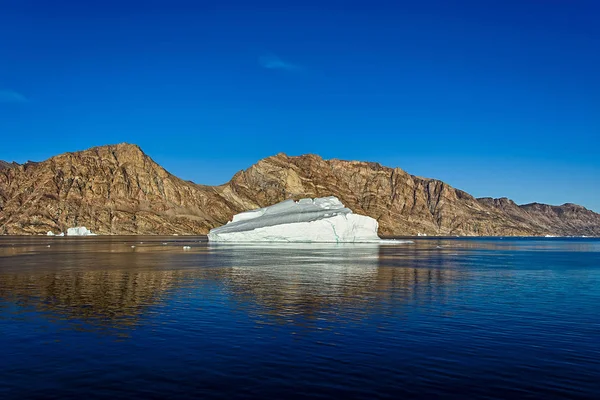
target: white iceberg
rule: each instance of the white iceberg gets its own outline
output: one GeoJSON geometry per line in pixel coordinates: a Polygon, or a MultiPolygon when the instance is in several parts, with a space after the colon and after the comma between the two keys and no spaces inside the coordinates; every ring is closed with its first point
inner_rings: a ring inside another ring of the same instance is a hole
{"type": "Polygon", "coordinates": [[[220,242],[330,242],[334,243],[349,242],[378,242],[382,240],[377,236],[378,222],[371,217],[355,214],[343,205],[337,197],[331,196],[322,198],[294,200],[287,200],[271,206],[237,214],[225,225],[211,230],[208,235],[209,241],[220,242]]]}
{"type": "Polygon", "coordinates": [[[72,228],[68,228],[67,231],[66,235],[69,236],[93,236],[97,235],[93,233],[85,227],[74,227],[72,228]]]}
{"type": "Polygon", "coordinates": [[[55,235],[52,231],[48,231],[47,234],[47,236],[55,236],[55,235]]]}

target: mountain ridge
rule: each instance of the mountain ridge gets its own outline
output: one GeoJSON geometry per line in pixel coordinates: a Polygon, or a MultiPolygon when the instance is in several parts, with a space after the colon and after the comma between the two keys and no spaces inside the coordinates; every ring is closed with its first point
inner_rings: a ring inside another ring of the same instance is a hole
{"type": "Polygon", "coordinates": [[[246,169],[238,171],[229,182],[216,186],[203,185],[181,179],[170,173],[142,151],[138,145],[120,143],[60,154],[44,161],[21,164],[0,162],[0,234],[37,234],[49,231],[64,232],[70,226],[83,225],[100,234],[206,234],[209,229],[226,223],[235,213],[269,205],[290,198],[336,196],[356,213],[368,215],[378,220],[381,235],[415,235],[421,233],[432,235],[600,235],[600,215],[579,205],[568,203],[558,206],[536,203],[520,205],[507,198],[475,197],[440,180],[415,176],[399,168],[389,168],[375,162],[326,159],[314,154],[291,156],[281,153],[260,160],[246,169]]]}

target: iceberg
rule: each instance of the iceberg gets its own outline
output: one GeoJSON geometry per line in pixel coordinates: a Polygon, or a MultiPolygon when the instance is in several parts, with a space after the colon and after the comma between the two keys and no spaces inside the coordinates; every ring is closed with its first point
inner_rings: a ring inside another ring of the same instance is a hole
{"type": "Polygon", "coordinates": [[[47,234],[47,236],[55,236],[55,235],[52,231],[48,231],[47,234]]]}
{"type": "Polygon", "coordinates": [[[69,236],[93,236],[97,235],[93,233],[85,227],[74,227],[72,228],[68,228],[67,231],[66,235],[69,236]]]}
{"type": "Polygon", "coordinates": [[[235,215],[231,221],[220,227],[210,230],[208,237],[209,241],[218,242],[327,242],[336,243],[349,242],[360,243],[381,241],[377,234],[378,222],[371,217],[354,214],[350,209],[345,207],[337,197],[331,196],[316,199],[307,198],[296,201],[289,199],[271,206],[245,212],[235,215]]]}

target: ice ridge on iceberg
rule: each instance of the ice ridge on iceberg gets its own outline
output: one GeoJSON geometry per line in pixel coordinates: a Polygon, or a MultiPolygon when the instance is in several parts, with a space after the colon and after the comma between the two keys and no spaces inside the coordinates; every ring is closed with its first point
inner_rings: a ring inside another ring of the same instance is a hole
{"type": "Polygon", "coordinates": [[[208,235],[209,241],[226,242],[379,242],[381,238],[377,237],[378,222],[370,217],[352,213],[350,209],[345,207],[337,197],[328,197],[311,199],[307,198],[296,201],[290,199],[267,207],[241,213],[234,216],[232,220],[225,225],[211,230],[208,235]]]}

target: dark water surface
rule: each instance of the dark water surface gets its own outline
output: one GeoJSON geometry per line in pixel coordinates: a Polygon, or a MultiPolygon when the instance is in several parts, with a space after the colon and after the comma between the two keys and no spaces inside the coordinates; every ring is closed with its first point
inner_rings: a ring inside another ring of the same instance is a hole
{"type": "Polygon", "coordinates": [[[0,237],[0,398],[293,398],[311,396],[326,398],[600,398],[600,239],[415,239],[415,244],[389,245],[209,245],[203,237],[101,237],[89,238],[0,237]]]}

